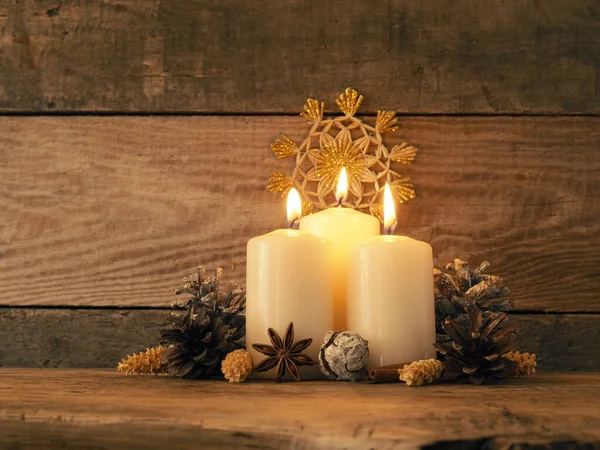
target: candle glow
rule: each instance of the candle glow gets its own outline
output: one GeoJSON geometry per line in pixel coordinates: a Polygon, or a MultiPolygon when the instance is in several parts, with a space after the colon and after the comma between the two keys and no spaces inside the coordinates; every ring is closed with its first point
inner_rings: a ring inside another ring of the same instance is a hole
{"type": "Polygon", "coordinates": [[[287,201],[287,217],[288,227],[291,228],[300,218],[302,210],[302,203],[299,194],[295,188],[291,188],[288,194],[287,201]]]}
{"type": "MultiPolygon", "coordinates": [[[[326,332],[333,329],[333,281],[330,262],[330,246],[327,241],[307,232],[295,229],[302,214],[302,201],[297,189],[291,188],[287,196],[287,212],[288,228],[275,230],[267,234],[250,239],[247,245],[246,284],[246,350],[252,354],[256,362],[264,357],[252,347],[253,343],[264,342],[266,337],[265,330],[272,328],[282,335],[290,323],[294,323],[295,332],[301,337],[324,336],[326,332]]],[[[316,378],[323,377],[318,367],[300,367],[302,377],[316,378]]],[[[316,340],[304,351],[307,355],[316,360],[319,354],[320,342],[316,340]]],[[[255,377],[264,377],[260,373],[255,377]]]]}
{"type": "Polygon", "coordinates": [[[346,294],[348,255],[351,248],[358,243],[372,237],[380,234],[380,221],[375,217],[358,211],[350,207],[343,207],[342,203],[348,195],[348,177],[347,168],[342,168],[338,176],[336,193],[337,207],[328,208],[318,212],[304,216],[300,221],[300,231],[305,231],[319,238],[327,240],[330,244],[328,264],[332,269],[333,293],[333,330],[341,331],[349,329],[346,326],[347,307],[346,294]]]}
{"type": "Polygon", "coordinates": [[[435,311],[434,292],[432,280],[433,260],[432,248],[429,244],[404,236],[393,235],[396,219],[393,194],[387,183],[384,189],[384,235],[369,238],[355,245],[350,251],[347,275],[347,328],[356,332],[369,341],[370,359],[370,368],[435,357],[435,311]]]}
{"type": "Polygon", "coordinates": [[[339,205],[346,200],[348,193],[348,184],[347,171],[345,167],[341,171],[338,178],[335,197],[339,205]]]}
{"type": "Polygon", "coordinates": [[[389,184],[386,183],[384,190],[384,234],[393,234],[396,223],[396,215],[395,210],[394,201],[389,184]]]}

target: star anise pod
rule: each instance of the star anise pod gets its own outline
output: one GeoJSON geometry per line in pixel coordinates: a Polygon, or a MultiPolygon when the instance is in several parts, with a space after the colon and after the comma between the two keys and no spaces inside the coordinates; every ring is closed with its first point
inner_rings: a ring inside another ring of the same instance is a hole
{"type": "Polygon", "coordinates": [[[271,341],[272,345],[260,344],[253,344],[252,347],[258,352],[267,356],[264,360],[259,363],[254,370],[257,372],[265,372],[276,367],[275,378],[277,382],[281,381],[287,371],[295,381],[301,381],[298,366],[310,366],[316,364],[316,361],[301,353],[310,346],[313,340],[312,338],[304,339],[294,343],[294,328],[293,323],[290,323],[286,330],[284,339],[282,340],[278,333],[272,328],[268,328],[268,334],[271,341]]]}

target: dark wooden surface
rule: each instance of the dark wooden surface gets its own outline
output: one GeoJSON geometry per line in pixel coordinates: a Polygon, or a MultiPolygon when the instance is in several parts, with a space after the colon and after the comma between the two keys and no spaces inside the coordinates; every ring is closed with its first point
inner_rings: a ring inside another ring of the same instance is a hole
{"type": "Polygon", "coordinates": [[[0,309],[0,366],[9,367],[71,367],[86,368],[101,367],[114,368],[121,359],[132,353],[136,353],[158,343],[159,331],[168,321],[169,310],[112,310],[50,309],[0,309]]]}
{"type": "Polygon", "coordinates": [[[0,5],[0,37],[2,41],[0,79],[0,111],[56,111],[247,112],[296,112],[308,94],[324,99],[332,108],[334,96],[350,84],[367,94],[365,110],[374,111],[380,107],[412,113],[600,113],[600,41],[598,34],[600,7],[596,0],[561,1],[508,0],[501,2],[446,1],[390,0],[338,0],[322,2],[223,0],[216,3],[172,0],[158,1],[135,0],[94,2],[80,0],[3,1],[0,5]]]}
{"type": "MultiPolygon", "coordinates": [[[[114,368],[119,361],[127,355],[157,344],[160,329],[167,320],[170,310],[104,310],[15,308],[0,310],[0,366],[10,367],[87,368],[99,367],[114,368]]],[[[519,329],[518,339],[522,351],[537,353],[540,371],[556,370],[566,371],[581,370],[596,370],[600,365],[600,315],[566,314],[513,314],[510,319],[519,329]]],[[[323,339],[315,336],[315,340],[323,339]]]]}
{"type": "MultiPolygon", "coordinates": [[[[307,129],[306,121],[299,117],[58,117],[54,118],[0,117],[0,134],[5,145],[0,146],[0,206],[3,220],[0,224],[0,305],[135,306],[168,306],[181,279],[200,263],[223,267],[228,278],[244,284],[246,240],[284,225],[284,200],[264,190],[270,170],[287,169],[291,161],[278,161],[267,146],[281,130],[298,139],[307,129]]],[[[419,197],[399,207],[398,232],[432,243],[439,267],[458,256],[475,264],[487,259],[492,263],[490,272],[504,276],[521,311],[600,311],[600,151],[600,118],[406,118],[402,119],[402,131],[388,142],[393,143],[403,137],[421,150],[414,165],[404,173],[412,175],[419,197]]]]}
{"type": "Polygon", "coordinates": [[[2,369],[0,373],[0,445],[11,448],[74,448],[78,445],[97,448],[245,448],[370,449],[449,448],[450,444],[466,446],[460,448],[507,448],[511,445],[555,444],[555,448],[592,448],[600,443],[600,374],[540,374],[524,380],[509,380],[494,386],[435,385],[413,389],[402,384],[382,385],[336,382],[311,382],[297,383],[249,382],[240,386],[221,382],[177,380],[163,376],[128,377],[115,372],[92,370],[50,370],[2,369]]]}

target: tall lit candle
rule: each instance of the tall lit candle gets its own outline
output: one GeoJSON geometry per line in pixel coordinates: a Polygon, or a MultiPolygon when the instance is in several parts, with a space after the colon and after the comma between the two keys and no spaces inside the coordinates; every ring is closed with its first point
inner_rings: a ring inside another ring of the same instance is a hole
{"type": "Polygon", "coordinates": [[[374,217],[349,208],[341,206],[347,195],[348,187],[346,169],[344,168],[339,175],[336,192],[336,198],[339,207],[329,208],[311,215],[303,217],[300,221],[300,230],[306,231],[332,242],[330,259],[333,272],[334,306],[333,329],[339,331],[347,330],[346,318],[347,314],[346,293],[347,264],[350,248],[357,243],[373,236],[379,235],[379,221],[374,217]]]}
{"type": "Polygon", "coordinates": [[[433,265],[432,247],[428,244],[405,236],[392,236],[396,221],[393,198],[387,184],[384,193],[384,225],[385,235],[375,237],[357,245],[352,250],[349,262],[348,279],[348,323],[349,329],[358,333],[369,342],[370,354],[369,365],[371,369],[385,365],[411,362],[416,360],[435,357],[435,320],[434,291],[432,275],[433,265]]]}
{"type": "MultiPolygon", "coordinates": [[[[330,252],[329,243],[306,232],[292,229],[301,215],[301,200],[296,190],[292,189],[288,195],[288,229],[280,229],[252,239],[247,244],[246,313],[246,335],[247,349],[253,356],[255,363],[265,358],[251,347],[254,343],[269,343],[267,328],[274,328],[282,337],[290,322],[294,323],[296,340],[313,337],[313,343],[304,353],[317,360],[319,348],[326,333],[332,326],[332,284],[328,256],[330,252]]],[[[304,379],[322,376],[316,367],[300,367],[300,372],[304,379]]]]}

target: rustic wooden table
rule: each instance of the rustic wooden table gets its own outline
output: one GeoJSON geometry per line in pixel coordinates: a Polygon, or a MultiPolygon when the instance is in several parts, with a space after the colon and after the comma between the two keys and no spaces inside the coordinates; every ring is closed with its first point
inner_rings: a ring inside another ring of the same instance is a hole
{"type": "Polygon", "coordinates": [[[0,448],[83,448],[106,449],[142,447],[148,449],[213,448],[376,449],[441,448],[527,448],[533,444],[550,444],[554,448],[594,448],[600,445],[600,373],[543,373],[524,380],[509,380],[497,385],[483,386],[436,385],[412,389],[404,385],[376,385],[324,382],[284,383],[254,382],[238,385],[215,381],[188,381],[159,376],[129,376],[108,370],[38,369],[0,369],[0,448]]]}

